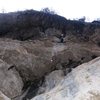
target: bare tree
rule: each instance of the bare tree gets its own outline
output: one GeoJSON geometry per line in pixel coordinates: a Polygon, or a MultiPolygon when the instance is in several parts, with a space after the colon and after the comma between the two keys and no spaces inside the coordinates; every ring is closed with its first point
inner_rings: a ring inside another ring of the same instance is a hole
{"type": "Polygon", "coordinates": [[[41,11],[47,13],[52,14],[56,14],[56,12],[55,11],[50,9],[47,7],[42,9],[41,10],[41,11]]]}

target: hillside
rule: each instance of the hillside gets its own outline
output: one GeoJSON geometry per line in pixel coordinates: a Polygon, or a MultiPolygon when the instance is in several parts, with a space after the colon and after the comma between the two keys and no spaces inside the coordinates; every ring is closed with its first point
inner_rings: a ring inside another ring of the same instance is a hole
{"type": "Polygon", "coordinates": [[[25,11],[21,11],[17,12],[9,13],[0,14],[0,37],[5,37],[15,39],[22,40],[36,39],[36,38],[49,36],[51,35],[60,37],[58,36],[60,35],[56,33],[54,34],[46,31],[49,29],[55,29],[61,32],[65,36],[71,34],[77,37],[78,39],[86,41],[91,40],[91,36],[96,32],[99,31],[100,25],[100,23],[95,22],[95,21],[92,23],[84,23],[86,22],[68,20],[65,18],[61,16],[54,14],[55,15],[51,14],[42,12],[32,10],[29,10],[25,11]]]}
{"type": "Polygon", "coordinates": [[[100,23],[94,21],[94,22],[90,23],[72,20],[68,20],[60,15],[52,14],[31,10],[21,11],[17,12],[7,13],[0,14],[0,100],[91,100],[91,94],[95,100],[99,100],[100,96],[99,84],[100,76],[100,23]],[[81,88],[84,86],[86,88],[81,88]],[[63,41],[60,40],[63,39],[63,41]]]}

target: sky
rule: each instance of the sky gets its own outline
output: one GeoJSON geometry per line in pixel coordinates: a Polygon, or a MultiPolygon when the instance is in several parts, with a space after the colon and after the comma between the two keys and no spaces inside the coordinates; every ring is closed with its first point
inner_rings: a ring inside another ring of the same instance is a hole
{"type": "Polygon", "coordinates": [[[53,10],[58,14],[67,18],[68,19],[75,19],[80,18],[84,16],[85,16],[87,21],[93,21],[95,19],[100,18],[100,0],[0,0],[0,12],[10,12],[24,10],[28,9],[41,10],[43,8],[47,7],[53,10]]]}

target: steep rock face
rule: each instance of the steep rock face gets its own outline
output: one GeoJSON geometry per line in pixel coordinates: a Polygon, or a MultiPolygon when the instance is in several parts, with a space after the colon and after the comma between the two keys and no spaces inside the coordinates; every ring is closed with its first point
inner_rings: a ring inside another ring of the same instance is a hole
{"type": "MultiPolygon", "coordinates": [[[[45,92],[45,93],[40,95],[33,98],[32,100],[100,100],[100,86],[99,88],[100,84],[100,57],[97,58],[87,63],[83,64],[72,70],[73,71],[66,76],[63,76],[60,80],[59,84],[55,84],[55,87],[54,88],[50,90],[45,92]]],[[[48,77],[50,78],[48,79],[52,79],[52,73],[53,73],[52,71],[51,75],[47,76],[48,77]]],[[[50,88],[50,85],[45,85],[48,87],[46,87],[47,89],[46,90],[50,88]]],[[[54,81],[55,83],[56,80],[57,79],[53,80],[51,81],[54,81]]],[[[49,82],[50,80],[46,80],[46,82],[49,82]]],[[[58,70],[58,75],[60,75],[59,72],[58,70]]],[[[56,74],[57,76],[57,71],[56,74]]]]}

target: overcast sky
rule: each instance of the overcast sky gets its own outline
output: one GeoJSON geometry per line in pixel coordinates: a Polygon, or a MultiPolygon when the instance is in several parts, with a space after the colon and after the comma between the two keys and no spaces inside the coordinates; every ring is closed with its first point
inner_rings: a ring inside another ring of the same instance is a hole
{"type": "Polygon", "coordinates": [[[90,20],[90,21],[94,19],[95,18],[99,18],[100,16],[100,0],[0,0],[0,11],[1,13],[4,9],[5,12],[10,12],[15,11],[28,9],[41,10],[41,8],[49,7],[51,9],[55,10],[55,12],[56,12],[60,15],[61,15],[67,18],[68,19],[79,18],[83,16],[86,16],[88,21],[90,20]]]}

